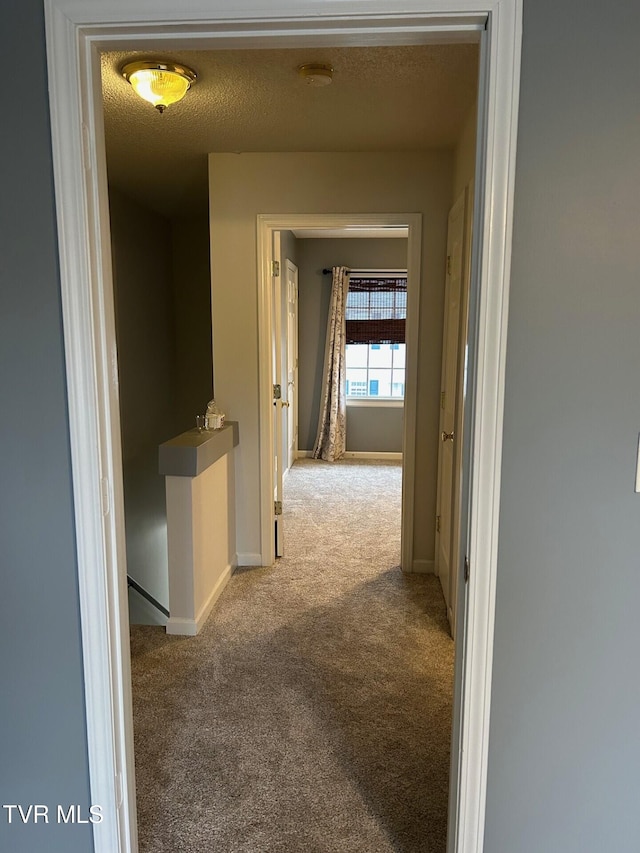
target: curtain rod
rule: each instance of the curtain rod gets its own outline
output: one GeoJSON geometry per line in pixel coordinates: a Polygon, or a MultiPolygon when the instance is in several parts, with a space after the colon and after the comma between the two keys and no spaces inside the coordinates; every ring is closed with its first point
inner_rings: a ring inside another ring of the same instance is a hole
{"type": "MultiPolygon", "coordinates": [[[[407,276],[407,269],[384,269],[376,268],[374,269],[349,269],[347,274],[370,275],[378,275],[391,277],[398,276],[407,276]]],[[[321,272],[325,275],[332,274],[333,270],[330,268],[324,268],[321,272]]]]}

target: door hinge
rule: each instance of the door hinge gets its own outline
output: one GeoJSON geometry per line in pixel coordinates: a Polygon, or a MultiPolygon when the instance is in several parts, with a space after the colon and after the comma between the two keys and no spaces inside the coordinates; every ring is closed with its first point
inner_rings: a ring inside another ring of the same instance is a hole
{"type": "Polygon", "coordinates": [[[451,255],[447,256],[447,274],[450,275],[451,273],[451,255]]]}
{"type": "Polygon", "coordinates": [[[123,784],[122,771],[117,771],[115,778],[115,785],[116,807],[118,809],[120,809],[123,803],[124,797],[124,788],[123,784]]]}
{"type": "Polygon", "coordinates": [[[282,396],[281,384],[274,384],[273,387],[273,396],[274,400],[280,400],[282,396]]]}
{"type": "Polygon", "coordinates": [[[441,393],[441,409],[444,410],[445,408],[445,393],[443,390],[441,393]]]}
{"type": "Polygon", "coordinates": [[[283,513],[283,508],[282,501],[274,501],[274,515],[277,516],[281,516],[283,513]]]}
{"type": "Polygon", "coordinates": [[[465,556],[464,565],[464,579],[465,583],[469,583],[470,573],[470,564],[468,556],[465,556]]]}
{"type": "Polygon", "coordinates": [[[438,515],[436,517],[436,532],[440,533],[440,523],[441,517],[442,516],[438,515]]]}
{"type": "Polygon", "coordinates": [[[275,277],[279,277],[280,275],[280,262],[276,260],[272,261],[272,276],[275,277]]]}

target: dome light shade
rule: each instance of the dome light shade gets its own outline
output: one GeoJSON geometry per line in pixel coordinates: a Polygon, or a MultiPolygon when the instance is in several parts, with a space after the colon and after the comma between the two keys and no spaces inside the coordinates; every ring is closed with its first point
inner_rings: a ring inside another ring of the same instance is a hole
{"type": "Polygon", "coordinates": [[[137,61],[126,64],[121,71],[122,75],[132,86],[134,90],[140,97],[153,105],[161,114],[166,107],[181,100],[196,79],[196,73],[185,66],[169,63],[153,61],[137,61]]]}

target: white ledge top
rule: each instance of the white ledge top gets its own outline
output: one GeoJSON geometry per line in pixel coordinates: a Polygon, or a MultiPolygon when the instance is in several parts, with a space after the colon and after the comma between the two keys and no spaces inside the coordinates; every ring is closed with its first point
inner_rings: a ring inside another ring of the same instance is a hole
{"type": "Polygon", "coordinates": [[[166,476],[176,476],[195,477],[212,465],[239,444],[239,429],[238,422],[228,421],[221,429],[201,431],[195,428],[183,433],[159,446],[159,474],[166,476]]]}

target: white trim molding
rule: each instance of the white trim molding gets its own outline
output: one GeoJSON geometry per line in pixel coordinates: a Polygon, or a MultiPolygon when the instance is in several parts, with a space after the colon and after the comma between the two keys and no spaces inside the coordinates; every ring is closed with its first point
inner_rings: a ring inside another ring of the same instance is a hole
{"type": "MultiPolygon", "coordinates": [[[[383,460],[394,461],[402,461],[403,457],[403,452],[367,451],[345,451],[343,459],[383,460]]],[[[313,450],[298,451],[298,458],[313,458],[313,450]]]]}
{"type": "Polygon", "coordinates": [[[189,618],[169,617],[166,626],[166,633],[172,635],[181,635],[194,636],[198,634],[205,623],[215,604],[226,587],[235,570],[235,564],[228,564],[224,569],[221,575],[212,590],[208,598],[194,618],[189,618]]]}
{"type": "MultiPolygon", "coordinates": [[[[187,0],[179,5],[170,0],[44,0],[55,186],[75,512],[91,798],[102,805],[106,820],[93,826],[95,853],[137,853],[137,846],[118,389],[110,255],[110,240],[99,56],[100,50],[173,49],[328,46],[466,41],[482,39],[486,63],[479,109],[479,154],[476,184],[474,361],[468,398],[473,409],[471,462],[468,482],[469,526],[465,543],[471,564],[466,625],[456,639],[462,654],[455,694],[459,723],[454,731],[448,853],[481,853],[483,845],[498,537],[504,379],[521,38],[522,0],[187,0]]],[[[253,555],[237,555],[240,565],[253,555]]]]}
{"type": "Polygon", "coordinates": [[[360,397],[346,397],[346,403],[347,407],[360,408],[404,408],[404,399],[360,397]]]}
{"type": "Polygon", "coordinates": [[[377,460],[384,461],[402,461],[403,457],[403,452],[367,451],[345,451],[344,456],[345,459],[377,460]]]}

